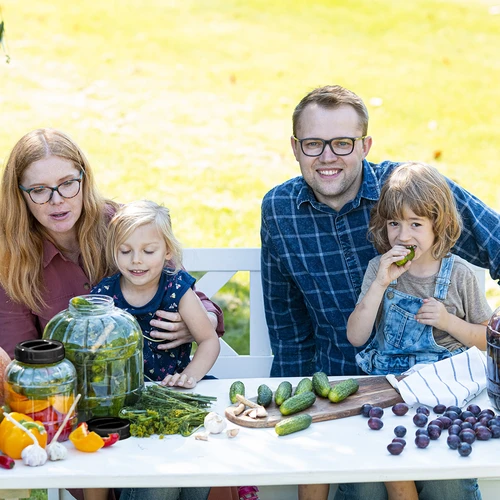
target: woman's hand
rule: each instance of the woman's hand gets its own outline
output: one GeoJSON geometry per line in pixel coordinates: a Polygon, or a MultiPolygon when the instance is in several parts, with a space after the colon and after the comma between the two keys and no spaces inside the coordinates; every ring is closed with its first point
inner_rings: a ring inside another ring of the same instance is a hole
{"type": "MultiPolygon", "coordinates": [[[[160,330],[152,330],[150,333],[151,337],[155,339],[167,340],[170,342],[158,344],[156,347],[160,350],[165,350],[172,349],[186,343],[191,343],[195,340],[184,321],[179,313],[159,310],[155,312],[157,318],[150,321],[150,325],[160,330]]],[[[217,326],[217,318],[215,314],[207,311],[207,315],[214,328],[217,326]]]]}

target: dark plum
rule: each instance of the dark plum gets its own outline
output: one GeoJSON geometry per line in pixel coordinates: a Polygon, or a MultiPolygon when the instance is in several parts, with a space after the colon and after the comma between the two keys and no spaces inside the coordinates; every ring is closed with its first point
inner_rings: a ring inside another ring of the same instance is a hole
{"type": "Polygon", "coordinates": [[[435,414],[443,414],[446,410],[446,406],[442,404],[437,404],[439,405],[434,406],[433,410],[435,414]]]}
{"type": "Polygon", "coordinates": [[[376,417],[370,417],[368,421],[368,426],[373,430],[380,430],[383,426],[384,425],[382,420],[380,418],[376,417]]]}
{"type": "Polygon", "coordinates": [[[450,448],[455,450],[457,449],[461,442],[460,437],[459,439],[458,435],[449,435],[447,439],[447,443],[450,448]]]}
{"type": "Polygon", "coordinates": [[[487,424],[489,428],[490,427],[493,425],[495,425],[500,426],[500,418],[497,417],[490,419],[487,424]]]}
{"type": "Polygon", "coordinates": [[[404,448],[404,445],[398,442],[391,442],[387,447],[387,449],[391,455],[400,455],[404,448]]]}
{"type": "Polygon", "coordinates": [[[490,409],[484,409],[486,410],[482,410],[477,416],[478,420],[479,419],[484,416],[489,416],[489,418],[493,418],[495,417],[495,413],[490,409]]]}
{"type": "Polygon", "coordinates": [[[458,446],[458,451],[461,456],[465,457],[470,455],[472,451],[472,447],[469,443],[463,442],[458,446]]]}
{"type": "Polygon", "coordinates": [[[463,422],[461,426],[462,430],[468,429],[472,429],[473,425],[469,422],[463,422]]]}
{"type": "Polygon", "coordinates": [[[475,416],[470,416],[463,419],[464,422],[468,422],[474,425],[477,423],[477,420],[475,416]]]}
{"type": "Polygon", "coordinates": [[[436,440],[440,437],[441,433],[441,429],[440,427],[436,425],[431,424],[427,426],[428,433],[431,440],[436,440]]]}
{"type": "Polygon", "coordinates": [[[452,424],[452,420],[447,417],[443,416],[441,416],[437,418],[437,420],[442,422],[444,431],[445,430],[448,429],[452,424]]]}
{"type": "Polygon", "coordinates": [[[500,426],[498,425],[491,425],[490,428],[492,434],[492,438],[496,439],[499,438],[500,438],[500,426]]]}
{"type": "Polygon", "coordinates": [[[448,434],[451,435],[457,435],[462,431],[461,426],[460,426],[456,424],[452,424],[448,429],[448,434]]]}
{"type": "Polygon", "coordinates": [[[435,419],[431,421],[430,420],[429,425],[436,425],[440,427],[440,429],[444,429],[444,425],[442,421],[438,419],[435,419]]]}
{"type": "Polygon", "coordinates": [[[476,440],[475,432],[471,430],[462,430],[464,431],[460,432],[459,436],[462,442],[465,442],[471,444],[476,440]]]}
{"type": "Polygon", "coordinates": [[[475,419],[475,415],[471,412],[467,410],[465,411],[464,411],[460,414],[460,418],[463,420],[465,420],[470,417],[474,417],[475,419]]]}
{"type": "Polygon", "coordinates": [[[420,428],[416,430],[415,435],[415,436],[424,435],[429,436],[429,433],[427,429],[425,428],[420,428]]]}
{"type": "Polygon", "coordinates": [[[459,419],[459,414],[453,411],[446,411],[443,415],[449,418],[453,421],[454,420],[459,419]]]}
{"type": "Polygon", "coordinates": [[[397,437],[395,438],[393,438],[392,442],[395,442],[400,443],[404,446],[406,446],[406,442],[403,438],[397,437]]]}
{"type": "Polygon", "coordinates": [[[395,415],[399,416],[403,416],[408,412],[409,408],[407,404],[403,403],[397,403],[392,407],[392,411],[395,415]]]}
{"type": "Polygon", "coordinates": [[[404,426],[400,425],[394,428],[394,433],[397,437],[401,438],[405,436],[407,431],[407,430],[404,426]]]}
{"type": "Polygon", "coordinates": [[[384,414],[384,410],[380,407],[376,406],[374,406],[370,409],[369,414],[369,416],[372,417],[381,418],[383,415],[384,414]]]}
{"type": "Polygon", "coordinates": [[[492,433],[490,429],[488,427],[482,426],[478,426],[480,427],[476,428],[475,433],[477,440],[483,441],[487,441],[488,440],[492,437],[492,433]]]}
{"type": "Polygon", "coordinates": [[[429,445],[430,441],[430,437],[424,434],[420,434],[422,435],[418,435],[415,439],[415,443],[418,448],[425,448],[429,445]]]}
{"type": "Polygon", "coordinates": [[[417,413],[423,414],[428,417],[430,414],[430,412],[428,408],[424,406],[420,406],[416,409],[416,413],[417,413]]]}
{"type": "Polygon", "coordinates": [[[488,415],[484,415],[477,419],[477,422],[481,423],[483,425],[487,426],[490,419],[488,415]]]}
{"type": "Polygon", "coordinates": [[[427,423],[428,419],[426,415],[422,413],[416,413],[413,418],[413,420],[414,424],[418,427],[424,427],[427,423]]]}
{"type": "Polygon", "coordinates": [[[459,415],[461,415],[462,411],[460,407],[453,405],[447,407],[446,411],[451,411],[455,412],[459,415]]]}
{"type": "Polygon", "coordinates": [[[364,417],[368,418],[369,416],[369,412],[373,406],[370,404],[363,404],[361,408],[361,413],[364,417]]]}
{"type": "Polygon", "coordinates": [[[475,404],[471,404],[467,407],[467,411],[469,411],[475,415],[476,416],[481,412],[481,408],[477,405],[475,404]]]}
{"type": "Polygon", "coordinates": [[[463,421],[459,418],[452,420],[452,423],[457,425],[461,426],[463,422],[461,422],[463,421]]]}

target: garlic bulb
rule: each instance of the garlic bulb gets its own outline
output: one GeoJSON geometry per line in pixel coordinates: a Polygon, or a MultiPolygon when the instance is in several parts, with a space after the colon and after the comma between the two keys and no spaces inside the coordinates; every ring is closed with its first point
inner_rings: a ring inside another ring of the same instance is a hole
{"type": "Polygon", "coordinates": [[[49,460],[53,461],[62,460],[67,457],[67,449],[61,443],[52,441],[47,447],[46,449],[49,460]]]}
{"type": "Polygon", "coordinates": [[[42,465],[47,461],[47,453],[38,443],[36,444],[30,445],[23,449],[21,454],[22,460],[25,465],[34,467],[42,465]]]}
{"type": "Polygon", "coordinates": [[[222,432],[226,427],[226,422],[225,418],[214,412],[209,412],[205,417],[204,422],[204,426],[207,431],[212,434],[218,434],[222,432]]]}

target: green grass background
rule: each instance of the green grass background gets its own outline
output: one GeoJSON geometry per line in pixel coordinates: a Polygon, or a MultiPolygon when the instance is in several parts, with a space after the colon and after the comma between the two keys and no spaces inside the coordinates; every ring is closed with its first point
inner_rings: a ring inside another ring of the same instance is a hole
{"type": "MultiPolygon", "coordinates": [[[[500,15],[497,0],[359,0],[355,2],[303,0],[138,0],[69,2],[60,0],[0,0],[11,63],[0,62],[0,163],[4,162],[15,141],[31,129],[48,126],[65,130],[82,146],[94,167],[102,193],[122,202],[148,197],[172,208],[175,233],[186,247],[259,247],[260,203],[264,194],[275,185],[300,173],[289,146],[292,108],[307,91],[323,84],[343,84],[363,97],[370,111],[369,133],[375,138],[369,160],[422,160],[435,166],[500,211],[499,181],[500,103],[497,92],[500,87],[500,15]]],[[[242,338],[246,298],[244,276],[224,290],[219,300],[226,305],[227,338],[243,353],[247,347],[242,338]]],[[[500,306],[499,286],[489,283],[488,296],[493,307],[500,306]]]]}

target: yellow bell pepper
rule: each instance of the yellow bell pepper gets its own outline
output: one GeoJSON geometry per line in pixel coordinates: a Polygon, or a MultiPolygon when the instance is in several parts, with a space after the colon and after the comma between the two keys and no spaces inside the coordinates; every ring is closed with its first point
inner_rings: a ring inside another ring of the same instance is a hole
{"type": "Polygon", "coordinates": [[[50,406],[50,401],[47,399],[42,400],[30,399],[25,396],[14,391],[14,390],[10,384],[5,384],[5,399],[8,405],[12,411],[21,413],[25,414],[30,413],[35,413],[39,411],[42,411],[50,406]]]}
{"type": "MultiPolygon", "coordinates": [[[[21,459],[22,450],[33,443],[32,438],[5,418],[0,424],[0,451],[14,459],[21,459]]],[[[42,423],[31,418],[21,413],[11,412],[10,416],[20,423],[25,427],[30,430],[42,448],[45,448],[47,441],[47,433],[42,423]]]]}

